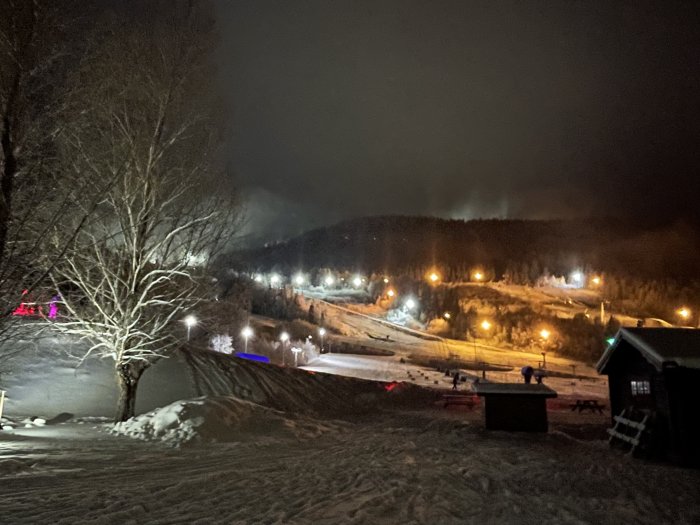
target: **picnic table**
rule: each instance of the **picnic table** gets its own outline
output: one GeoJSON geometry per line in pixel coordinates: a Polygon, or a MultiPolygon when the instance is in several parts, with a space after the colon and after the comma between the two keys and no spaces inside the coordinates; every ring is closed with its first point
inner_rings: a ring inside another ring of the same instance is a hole
{"type": "Polygon", "coordinates": [[[450,405],[465,405],[470,408],[474,407],[477,401],[472,395],[448,394],[443,395],[444,407],[445,408],[450,405]]]}
{"type": "Polygon", "coordinates": [[[578,411],[580,414],[586,410],[593,413],[597,410],[602,415],[605,405],[601,404],[595,399],[577,399],[574,403],[570,404],[571,411],[578,411]]]}

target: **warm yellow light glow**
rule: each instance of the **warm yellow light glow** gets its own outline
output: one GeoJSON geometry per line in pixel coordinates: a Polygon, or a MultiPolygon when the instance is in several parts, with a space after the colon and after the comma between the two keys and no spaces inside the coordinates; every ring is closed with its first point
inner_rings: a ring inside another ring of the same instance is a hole
{"type": "Polygon", "coordinates": [[[600,277],[596,276],[592,278],[592,283],[597,286],[601,284],[602,281],[600,277]]]}
{"type": "Polygon", "coordinates": [[[388,297],[393,297],[397,294],[396,293],[393,289],[389,289],[386,293],[388,297]]]}
{"type": "Polygon", "coordinates": [[[445,312],[443,315],[444,318],[446,319],[450,319],[451,317],[451,316],[449,312],[445,312]]]}
{"type": "Polygon", "coordinates": [[[545,340],[546,340],[550,337],[551,333],[550,331],[546,329],[542,329],[539,334],[545,340]]]}
{"type": "Polygon", "coordinates": [[[281,341],[284,343],[288,341],[289,339],[289,334],[286,332],[282,332],[279,337],[280,341],[281,341]]]}
{"type": "Polygon", "coordinates": [[[389,283],[389,279],[385,277],[383,280],[384,283],[387,284],[389,283]]]}
{"type": "Polygon", "coordinates": [[[490,329],[492,325],[488,320],[484,320],[481,324],[481,328],[485,330],[489,330],[490,329]]]}
{"type": "Polygon", "coordinates": [[[686,307],[682,307],[677,311],[678,315],[682,317],[683,319],[687,319],[690,317],[691,313],[691,311],[687,308],[686,307]]]}
{"type": "Polygon", "coordinates": [[[438,274],[434,272],[429,275],[429,277],[430,281],[435,282],[437,282],[440,278],[438,274]]]}
{"type": "Polygon", "coordinates": [[[483,280],[484,276],[482,272],[480,271],[475,271],[473,275],[474,280],[479,281],[483,280]]]}

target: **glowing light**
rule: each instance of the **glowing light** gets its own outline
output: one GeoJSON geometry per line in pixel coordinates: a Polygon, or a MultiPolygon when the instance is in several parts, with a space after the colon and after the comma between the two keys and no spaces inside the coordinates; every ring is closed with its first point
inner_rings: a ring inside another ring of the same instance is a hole
{"type": "Polygon", "coordinates": [[[591,281],[593,284],[593,285],[597,286],[601,284],[602,280],[599,276],[594,276],[591,280],[591,281]]]}
{"type": "Polygon", "coordinates": [[[326,329],[322,327],[319,330],[319,334],[322,338],[326,333],[326,329]]]}
{"type": "Polygon", "coordinates": [[[440,278],[440,276],[436,273],[434,272],[429,275],[429,280],[434,283],[438,281],[440,278]]]}
{"type": "Polygon", "coordinates": [[[443,316],[445,319],[449,319],[451,318],[451,314],[449,312],[445,312],[443,315],[443,316]]]}
{"type": "Polygon", "coordinates": [[[387,284],[389,283],[389,279],[385,277],[383,280],[384,283],[387,284]]]}
{"type": "Polygon", "coordinates": [[[396,293],[393,289],[389,289],[386,293],[389,298],[393,297],[397,294],[396,293]]]}
{"type": "Polygon", "coordinates": [[[197,320],[195,316],[191,315],[187,315],[189,316],[185,317],[184,321],[187,327],[189,328],[197,324],[197,320]]]}
{"type": "Polygon", "coordinates": [[[246,340],[251,337],[252,337],[254,332],[253,331],[249,326],[247,326],[242,329],[241,334],[246,340]]]}
{"type": "Polygon", "coordinates": [[[304,277],[302,274],[298,274],[294,277],[294,281],[297,286],[300,286],[304,284],[304,277]]]}
{"type": "Polygon", "coordinates": [[[274,285],[274,284],[278,284],[280,282],[280,278],[279,275],[275,274],[272,274],[270,278],[270,283],[274,285]]]}
{"type": "Polygon", "coordinates": [[[691,311],[687,308],[686,307],[682,307],[677,311],[678,315],[684,319],[688,319],[691,315],[691,311]]]}
{"type": "Polygon", "coordinates": [[[576,271],[571,274],[571,280],[575,283],[579,284],[582,283],[583,279],[583,275],[580,271],[576,271]]]}
{"type": "Polygon", "coordinates": [[[551,333],[550,331],[546,329],[542,329],[539,333],[542,339],[546,340],[550,337],[551,333]]]}
{"type": "Polygon", "coordinates": [[[332,286],[334,283],[334,278],[330,275],[329,275],[325,277],[324,282],[326,286],[332,286]]]}
{"type": "Polygon", "coordinates": [[[475,271],[473,275],[474,280],[477,281],[482,281],[484,277],[483,273],[479,271],[475,271]]]}
{"type": "Polygon", "coordinates": [[[389,383],[383,387],[388,392],[390,392],[394,390],[398,385],[398,383],[394,381],[394,382],[389,383]]]}
{"type": "Polygon", "coordinates": [[[287,332],[282,332],[279,336],[279,338],[281,342],[285,343],[288,341],[289,341],[290,336],[289,335],[287,332]]]}
{"type": "Polygon", "coordinates": [[[606,339],[606,341],[608,345],[612,345],[614,343],[615,339],[616,338],[610,338],[606,339]]]}
{"type": "Polygon", "coordinates": [[[234,355],[237,357],[248,360],[256,361],[258,362],[269,363],[270,359],[266,356],[256,354],[240,352],[236,352],[234,355]]]}
{"type": "Polygon", "coordinates": [[[358,276],[355,276],[353,280],[353,285],[356,287],[360,287],[362,284],[362,278],[358,276]]]}
{"type": "Polygon", "coordinates": [[[492,325],[488,320],[484,320],[481,324],[481,328],[485,330],[489,330],[490,329],[492,325]]]}
{"type": "Polygon", "coordinates": [[[257,282],[262,282],[262,276],[260,274],[256,274],[254,277],[254,281],[257,282]]]}
{"type": "Polygon", "coordinates": [[[408,298],[405,303],[405,307],[410,310],[416,307],[416,302],[412,299],[408,298]]]}

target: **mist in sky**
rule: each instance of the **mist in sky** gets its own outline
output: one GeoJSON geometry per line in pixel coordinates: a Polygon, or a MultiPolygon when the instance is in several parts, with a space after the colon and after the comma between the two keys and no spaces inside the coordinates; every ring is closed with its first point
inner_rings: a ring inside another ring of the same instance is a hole
{"type": "Polygon", "coordinates": [[[598,216],[617,216],[661,223],[698,220],[699,166],[700,11],[696,2],[591,2],[375,0],[359,1],[222,0],[216,4],[220,34],[219,71],[232,116],[228,161],[249,200],[249,228],[253,235],[282,235],[356,216],[386,214],[436,215],[446,217],[558,218],[598,216]]]}

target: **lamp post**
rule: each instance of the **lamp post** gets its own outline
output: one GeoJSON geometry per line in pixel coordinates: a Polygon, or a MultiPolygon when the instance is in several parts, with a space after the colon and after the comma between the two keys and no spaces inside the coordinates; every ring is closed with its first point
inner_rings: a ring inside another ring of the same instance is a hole
{"type": "Polygon", "coordinates": [[[326,333],[326,332],[325,328],[321,327],[319,330],[319,334],[321,339],[321,353],[323,352],[324,342],[324,337],[326,333]]]}
{"type": "MultiPolygon", "coordinates": [[[[543,341],[543,343],[545,346],[551,334],[550,330],[545,329],[540,330],[540,335],[543,341]]],[[[543,356],[542,364],[542,368],[545,369],[546,367],[546,350],[541,352],[542,358],[543,356]]]]}
{"type": "Polygon", "coordinates": [[[244,350],[247,354],[248,339],[253,336],[253,331],[249,326],[245,326],[241,332],[241,334],[244,338],[244,350]]]}
{"type": "MultiPolygon", "coordinates": [[[[487,320],[483,320],[479,325],[479,327],[485,331],[488,331],[492,326],[491,322],[487,320]]],[[[476,364],[477,359],[476,340],[476,336],[477,332],[475,329],[474,340],[473,338],[474,352],[474,360],[476,364]]],[[[485,376],[485,369],[481,375],[485,376]]]]}
{"type": "Polygon", "coordinates": [[[185,323],[187,328],[187,341],[190,341],[190,336],[191,328],[195,325],[197,324],[197,319],[192,315],[188,315],[184,320],[185,323]]]}
{"type": "Polygon", "coordinates": [[[291,350],[294,354],[295,360],[295,367],[298,367],[298,354],[303,350],[300,348],[296,347],[292,347],[291,350]]]}
{"type": "Polygon", "coordinates": [[[286,345],[289,340],[289,334],[286,332],[282,332],[279,337],[280,340],[282,345],[282,365],[285,366],[285,351],[286,345]]]}

